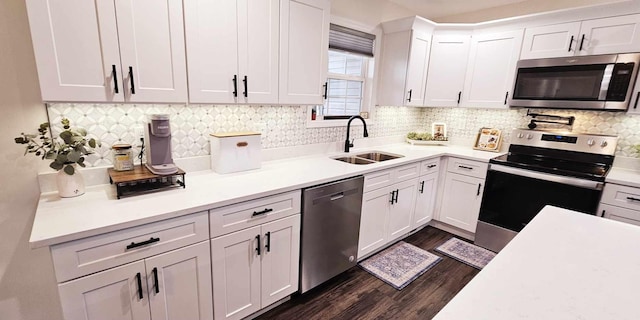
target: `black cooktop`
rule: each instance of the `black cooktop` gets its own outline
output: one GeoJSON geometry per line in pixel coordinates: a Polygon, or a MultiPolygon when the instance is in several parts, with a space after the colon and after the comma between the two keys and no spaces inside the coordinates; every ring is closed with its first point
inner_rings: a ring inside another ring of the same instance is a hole
{"type": "Polygon", "coordinates": [[[498,164],[530,170],[560,175],[580,178],[597,181],[604,181],[606,175],[610,169],[613,162],[613,156],[599,155],[568,151],[512,145],[508,154],[491,159],[490,163],[498,164]]]}

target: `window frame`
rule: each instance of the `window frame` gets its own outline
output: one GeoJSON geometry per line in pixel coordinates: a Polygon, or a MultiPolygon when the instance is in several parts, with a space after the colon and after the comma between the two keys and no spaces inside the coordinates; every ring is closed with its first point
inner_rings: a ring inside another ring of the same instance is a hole
{"type": "MultiPolygon", "coordinates": [[[[333,73],[327,72],[327,82],[328,84],[330,79],[331,79],[362,82],[362,90],[360,98],[360,112],[366,112],[369,110],[364,110],[369,103],[369,98],[370,98],[367,94],[367,76],[372,58],[360,55],[359,56],[363,57],[362,71],[360,76],[347,75],[343,74],[333,73]]],[[[351,53],[333,49],[329,49],[329,51],[354,55],[358,54],[351,53]]],[[[323,106],[323,107],[327,107],[328,95],[323,106]]],[[[327,119],[327,121],[340,120],[338,119],[327,119]]]]}
{"type": "MultiPolygon", "coordinates": [[[[379,74],[376,69],[376,64],[379,63],[381,56],[381,50],[382,30],[380,26],[373,26],[360,23],[352,20],[337,16],[332,15],[330,21],[331,23],[361,31],[376,35],[374,46],[374,57],[367,57],[366,69],[363,73],[365,80],[362,96],[361,114],[365,113],[369,116],[366,117],[367,125],[373,125],[375,121],[376,94],[379,74]]],[[[318,106],[311,105],[307,107],[306,128],[331,127],[341,127],[347,125],[348,119],[319,119],[322,117],[317,117],[316,120],[311,120],[312,110],[318,106]]],[[[361,122],[352,122],[352,125],[361,126],[361,122]]],[[[328,71],[328,64],[327,67],[327,79],[330,77],[328,71]]],[[[331,50],[327,48],[327,54],[331,50]]],[[[331,49],[335,51],[340,50],[331,49]]]]}

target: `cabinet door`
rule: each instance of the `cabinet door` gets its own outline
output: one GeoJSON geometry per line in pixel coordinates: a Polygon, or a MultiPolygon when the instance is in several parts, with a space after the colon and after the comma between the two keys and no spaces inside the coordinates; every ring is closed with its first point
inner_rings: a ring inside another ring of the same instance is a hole
{"type": "Polygon", "coordinates": [[[238,103],[278,103],[278,97],[279,25],[280,21],[279,10],[279,0],[258,1],[240,0],[238,4],[240,12],[238,24],[239,44],[239,83],[238,103]]]}
{"type": "Polygon", "coordinates": [[[58,285],[62,308],[65,319],[74,319],[95,320],[99,319],[110,320],[122,319],[131,320],[150,319],[147,284],[144,280],[146,269],[142,260],[73,280],[58,285]],[[144,297],[138,296],[141,291],[144,297]]]}
{"type": "Polygon", "coordinates": [[[257,311],[261,308],[260,300],[261,296],[260,287],[260,257],[257,253],[261,239],[261,228],[257,226],[216,238],[211,240],[213,285],[214,319],[241,319],[257,311]]]}
{"type": "Polygon", "coordinates": [[[264,224],[262,227],[263,245],[261,270],[262,288],[261,304],[263,308],[297,291],[298,289],[300,238],[300,215],[297,214],[292,216],[272,222],[264,224]]]}
{"type": "Polygon", "coordinates": [[[580,22],[567,23],[530,28],[525,29],[521,55],[520,56],[521,59],[531,59],[557,57],[573,56],[579,48],[579,38],[580,22]]]}
{"type": "Polygon", "coordinates": [[[577,54],[580,55],[606,54],[610,53],[633,52],[640,51],[640,14],[621,16],[601,19],[587,20],[582,22],[577,54]]]}
{"type": "Polygon", "coordinates": [[[100,102],[123,101],[122,79],[115,9],[111,1],[72,1],[28,0],[27,5],[32,39],[43,101],[91,101],[100,102]],[[117,81],[119,93],[115,93],[115,82],[117,81]]]}
{"type": "Polygon", "coordinates": [[[133,102],[187,102],[187,89],[182,0],[169,0],[161,2],[153,0],[115,0],[116,6],[121,59],[125,76],[124,83],[127,100],[133,102]]]}
{"type": "Polygon", "coordinates": [[[410,49],[411,39],[411,31],[402,31],[392,33],[384,34],[384,40],[382,44],[382,60],[379,66],[381,74],[378,87],[377,100],[380,105],[401,106],[407,103],[406,81],[408,69],[408,53],[410,49]]]}
{"type": "Polygon", "coordinates": [[[427,77],[427,73],[429,62],[429,55],[431,38],[430,34],[413,31],[411,41],[408,66],[405,93],[406,91],[406,105],[413,106],[423,106],[427,77]]]}
{"type": "Polygon", "coordinates": [[[211,265],[209,240],[152,257],[145,260],[148,293],[152,319],[157,320],[183,319],[206,320],[213,320],[213,305],[211,281],[211,265]]]}
{"type": "Polygon", "coordinates": [[[186,46],[188,65],[189,87],[189,100],[193,103],[236,103],[234,92],[241,95],[243,91],[237,86],[242,84],[238,70],[238,0],[190,0],[184,2],[184,10],[186,46]],[[234,75],[236,80],[236,86],[234,87],[234,75]]]}
{"type": "Polygon", "coordinates": [[[378,189],[370,192],[364,193],[363,198],[358,247],[358,259],[364,257],[370,253],[383,246],[386,242],[387,219],[390,205],[391,195],[391,188],[386,188],[378,189]]]}
{"type": "Polygon", "coordinates": [[[508,108],[507,103],[509,92],[512,88],[523,35],[522,29],[494,34],[481,34],[473,37],[464,88],[462,105],[466,107],[495,108],[508,108]]]}
{"type": "Polygon", "coordinates": [[[455,106],[459,104],[461,99],[464,83],[471,38],[470,35],[434,35],[431,50],[426,88],[424,102],[425,106],[455,106]]]}
{"type": "Polygon", "coordinates": [[[283,104],[323,104],[324,87],[327,73],[329,18],[330,1],[326,0],[282,0],[280,4],[280,44],[279,101],[283,104]]]}
{"type": "Polygon", "coordinates": [[[440,220],[443,222],[470,232],[475,233],[482,196],[484,180],[482,179],[451,173],[447,173],[445,180],[444,192],[440,214],[440,220]]]}
{"type": "Polygon", "coordinates": [[[637,211],[629,209],[613,206],[605,204],[600,204],[598,213],[605,218],[622,222],[640,226],[640,211],[637,211]]]}
{"type": "Polygon", "coordinates": [[[388,243],[408,233],[411,229],[411,223],[415,208],[415,204],[417,189],[417,179],[412,179],[398,183],[392,186],[392,189],[396,191],[396,201],[390,206],[388,222],[388,235],[386,241],[388,243]]]}
{"type": "Polygon", "coordinates": [[[417,193],[414,213],[411,224],[411,229],[417,228],[426,224],[432,220],[433,216],[437,188],[438,172],[434,172],[429,174],[421,176],[418,180],[417,193]]]}

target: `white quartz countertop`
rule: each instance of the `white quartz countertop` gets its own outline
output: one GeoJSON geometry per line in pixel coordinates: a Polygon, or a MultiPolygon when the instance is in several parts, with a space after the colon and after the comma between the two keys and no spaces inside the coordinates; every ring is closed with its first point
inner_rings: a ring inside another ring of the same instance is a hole
{"type": "Polygon", "coordinates": [[[30,244],[32,248],[51,245],[196,212],[215,208],[256,198],[311,186],[413,162],[440,156],[454,156],[484,162],[499,155],[498,153],[474,150],[470,147],[446,146],[414,146],[407,144],[395,144],[363,149],[352,149],[349,155],[372,150],[384,151],[403,155],[405,157],[373,164],[361,165],[349,164],[329,158],[347,154],[339,153],[318,155],[265,162],[260,169],[228,174],[218,174],[210,170],[186,174],[186,188],[169,190],[126,198],[116,199],[115,186],[103,185],[88,188],[84,195],[74,198],[60,198],[55,192],[42,194],[39,201],[31,233],[30,244]]]}
{"type": "Polygon", "coordinates": [[[640,171],[634,169],[628,168],[621,168],[613,167],[607,175],[606,180],[607,183],[611,183],[640,188],[640,171]]]}
{"type": "Polygon", "coordinates": [[[470,282],[433,318],[439,320],[457,319],[489,319],[493,320],[536,319],[577,319],[588,320],[617,319],[640,319],[640,310],[637,306],[640,287],[640,227],[555,207],[547,206],[470,282]]]}

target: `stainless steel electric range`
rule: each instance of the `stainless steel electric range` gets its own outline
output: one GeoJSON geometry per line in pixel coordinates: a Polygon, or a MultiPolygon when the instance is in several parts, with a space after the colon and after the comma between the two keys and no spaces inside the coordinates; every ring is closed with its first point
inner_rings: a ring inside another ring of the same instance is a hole
{"type": "Polygon", "coordinates": [[[545,205],[552,205],[585,213],[595,215],[602,192],[606,175],[610,169],[613,162],[618,138],[614,136],[519,129],[512,131],[509,153],[490,160],[475,238],[475,244],[497,252],[501,250],[545,205]]]}

